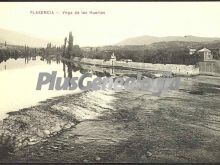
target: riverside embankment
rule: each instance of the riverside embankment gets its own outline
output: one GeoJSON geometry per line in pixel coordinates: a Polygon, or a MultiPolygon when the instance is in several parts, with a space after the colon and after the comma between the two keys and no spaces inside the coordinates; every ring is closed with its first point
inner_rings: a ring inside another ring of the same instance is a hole
{"type": "Polygon", "coordinates": [[[220,144],[220,130],[219,126],[220,118],[219,106],[220,100],[219,89],[220,78],[198,76],[189,78],[183,78],[179,91],[167,91],[158,97],[142,91],[123,91],[119,92],[111,91],[92,91],[62,96],[46,101],[40,105],[32,107],[12,113],[3,122],[3,130],[13,134],[19,139],[27,139],[26,145],[5,157],[0,162],[219,162],[220,144]],[[39,139],[37,144],[32,143],[34,138],[39,139]]]}
{"type": "Polygon", "coordinates": [[[74,62],[79,62],[83,64],[95,65],[98,66],[107,67],[111,67],[125,69],[136,69],[152,71],[165,72],[171,72],[177,75],[187,76],[204,75],[220,76],[220,61],[218,60],[214,60],[202,62],[200,62],[196,65],[190,65],[170,64],[160,64],[144,63],[134,62],[114,61],[112,64],[112,61],[107,61],[99,59],[79,58],[75,57],[67,61],[74,62]]]}
{"type": "Polygon", "coordinates": [[[178,75],[184,75],[188,76],[197,75],[199,74],[199,68],[194,65],[187,65],[169,64],[159,64],[145,63],[133,62],[115,61],[112,63],[111,61],[107,61],[99,59],[80,58],[74,57],[76,58],[73,58],[69,61],[79,62],[85,64],[96,65],[106,67],[124,68],[137,69],[149,70],[160,71],[166,71],[171,72],[178,75]]]}

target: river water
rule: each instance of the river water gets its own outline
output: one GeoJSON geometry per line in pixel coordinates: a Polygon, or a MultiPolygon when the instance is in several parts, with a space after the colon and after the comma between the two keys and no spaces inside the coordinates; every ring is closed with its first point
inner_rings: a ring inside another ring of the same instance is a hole
{"type": "MultiPolygon", "coordinates": [[[[42,90],[36,90],[37,80],[38,80],[39,72],[46,72],[50,73],[53,71],[57,71],[57,76],[64,77],[63,64],[58,62],[58,61],[40,60],[40,56],[33,60],[31,59],[28,60],[23,58],[15,60],[14,59],[10,59],[5,62],[0,63],[0,89],[1,93],[0,98],[1,101],[0,106],[0,119],[6,117],[6,112],[16,111],[20,109],[25,108],[36,105],[40,102],[52,97],[59,96],[66,94],[74,93],[78,92],[77,90],[73,91],[67,90],[62,90],[58,91],[54,90],[49,90],[46,88],[42,88],[42,90]]],[[[81,74],[78,72],[73,72],[77,77],[81,74]]]]}
{"type": "MultiPolygon", "coordinates": [[[[67,68],[63,69],[63,64],[55,61],[41,61],[39,56],[36,60],[31,60],[27,63],[24,59],[10,60],[0,64],[0,78],[1,82],[0,89],[1,93],[0,116],[3,117],[8,112],[35,105],[44,100],[56,96],[70,94],[71,105],[63,102],[59,103],[52,108],[58,106],[59,110],[64,110],[69,111],[70,108],[75,111],[77,119],[81,121],[78,125],[52,138],[48,141],[33,148],[30,147],[25,155],[21,156],[16,160],[21,160],[37,162],[41,161],[84,162],[117,162],[185,162],[189,161],[202,162],[202,161],[215,162],[219,161],[220,145],[220,77],[204,76],[186,77],[182,77],[180,86],[178,90],[167,91],[158,96],[153,96],[142,91],[123,91],[119,92],[111,91],[95,91],[87,92],[77,95],[78,91],[48,91],[46,88],[41,91],[35,91],[36,85],[39,72],[49,72],[56,70],[60,76],[70,75],[67,68]]],[[[87,65],[83,70],[78,67],[72,67],[71,75],[79,75],[89,70],[87,65]]],[[[107,71],[100,67],[100,74],[107,71]]],[[[122,71],[129,73],[133,73],[136,71],[122,71]]]]}
{"type": "MultiPolygon", "coordinates": [[[[0,106],[0,118],[4,118],[8,111],[9,112],[14,111],[36,105],[40,102],[52,97],[64,95],[68,94],[72,94],[80,92],[78,88],[75,90],[48,90],[48,86],[41,89],[43,90],[36,90],[36,86],[39,74],[39,72],[45,72],[52,73],[52,71],[57,71],[57,77],[66,77],[70,75],[67,65],[64,69],[62,61],[43,60],[39,57],[36,57],[36,59],[26,59],[22,58],[16,60],[10,59],[5,62],[0,63],[0,89],[1,93],[0,98],[1,101],[0,106]]],[[[161,95],[161,99],[166,96],[167,97],[176,97],[173,93],[178,93],[178,98],[182,100],[189,99],[191,98],[193,102],[197,103],[196,99],[200,99],[206,102],[212,102],[216,103],[219,102],[220,97],[220,77],[204,76],[197,76],[187,78],[182,77],[180,86],[178,91],[168,91],[161,95]]],[[[107,72],[111,73],[115,72],[125,74],[135,74],[137,71],[121,70],[104,69],[98,67],[94,68],[94,66],[85,66],[87,65],[81,67],[71,66],[71,76],[80,77],[83,73],[87,71],[94,70],[96,75],[100,75],[103,76],[102,72],[107,72]]],[[[195,107],[193,108],[197,109],[200,107],[195,107]]],[[[211,108],[210,111],[214,111],[211,108]]],[[[217,109],[220,107],[216,107],[217,109]]]]}

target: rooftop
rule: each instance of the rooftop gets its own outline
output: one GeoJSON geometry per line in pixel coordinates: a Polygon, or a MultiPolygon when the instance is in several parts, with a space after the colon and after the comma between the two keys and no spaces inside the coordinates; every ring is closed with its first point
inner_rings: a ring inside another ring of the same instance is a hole
{"type": "Polygon", "coordinates": [[[211,52],[209,49],[205,48],[202,49],[197,52],[211,52]]]}

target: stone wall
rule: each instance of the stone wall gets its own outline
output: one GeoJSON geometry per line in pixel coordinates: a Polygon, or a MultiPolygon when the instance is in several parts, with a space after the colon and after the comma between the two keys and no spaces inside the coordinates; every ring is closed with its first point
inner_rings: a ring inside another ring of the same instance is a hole
{"type": "Polygon", "coordinates": [[[220,76],[220,61],[218,60],[213,60],[211,61],[199,62],[199,70],[200,74],[212,75],[216,76],[220,76]]]}
{"type": "MultiPolygon", "coordinates": [[[[122,67],[139,69],[154,70],[165,71],[169,71],[176,74],[183,75],[195,75],[199,74],[199,68],[194,65],[186,65],[168,64],[157,64],[147,63],[131,62],[115,61],[115,62],[114,66],[118,67],[122,67]]],[[[97,65],[107,66],[111,66],[112,64],[111,65],[110,61],[106,61],[99,59],[95,59],[83,58],[81,59],[80,60],[80,62],[88,64],[97,65]]],[[[75,61],[79,61],[78,57],[73,59],[75,61]]]]}

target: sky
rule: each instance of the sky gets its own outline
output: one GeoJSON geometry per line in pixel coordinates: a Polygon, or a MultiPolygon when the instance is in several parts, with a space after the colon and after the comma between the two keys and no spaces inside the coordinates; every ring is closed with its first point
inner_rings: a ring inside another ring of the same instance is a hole
{"type": "Polygon", "coordinates": [[[69,31],[72,31],[74,38],[74,43],[83,46],[101,46],[114,44],[124,39],[143,35],[160,36],[180,36],[191,35],[207,37],[220,37],[220,2],[7,2],[0,2],[0,28],[26,33],[32,36],[44,39],[58,41],[56,42],[63,43],[64,36],[68,36],[69,31]],[[55,11],[54,15],[31,14],[30,11],[55,11]],[[82,15],[80,11],[100,11],[105,12],[105,14],[88,14],[82,15]],[[70,11],[74,13],[70,15],[62,14],[63,11],[70,11]],[[75,11],[79,11],[78,15],[74,14],[75,11]]]}

